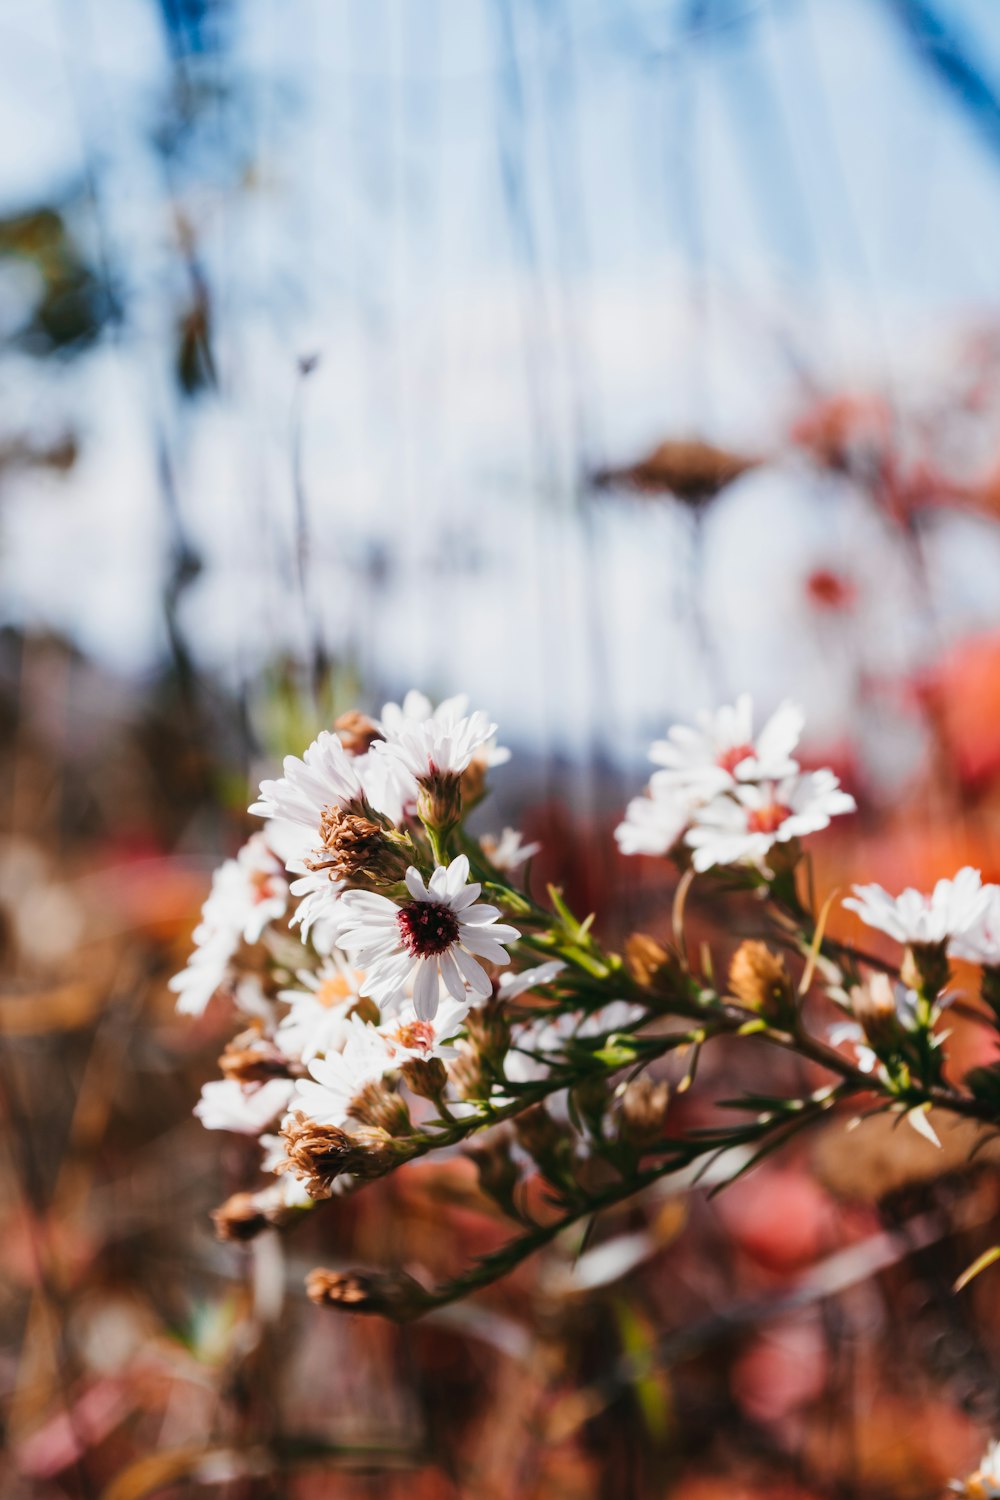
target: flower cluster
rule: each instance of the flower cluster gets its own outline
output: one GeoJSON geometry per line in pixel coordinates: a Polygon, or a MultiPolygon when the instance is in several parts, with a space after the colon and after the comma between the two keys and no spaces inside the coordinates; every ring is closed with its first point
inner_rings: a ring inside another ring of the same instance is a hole
{"type": "Polygon", "coordinates": [[[662,855],[687,849],[693,869],[701,873],[714,867],[746,865],[765,870],[771,849],[827,827],[832,817],[855,810],[854,798],[842,790],[833,771],[803,772],[793,757],[804,723],[802,712],[791,703],[782,704],[755,736],[751,698],[744,695],[733,705],[699,716],[698,727],[676,726],[650,749],[650,759],[661,768],[652,775],[645,794],[632,800],[615,834],[622,853],[662,855]]]}
{"type": "Polygon", "coordinates": [[[676,727],[650,751],[658,768],[617,832],[623,851],[672,855],[683,874],[672,913],[673,945],[633,932],[623,957],[606,951],[553,886],[542,903],[529,888],[533,846],[514,829],[476,838],[465,820],[487,793],[487,773],[506,759],[489,716],[455,697],[437,707],[412,692],[374,718],[350,712],[264,783],[251,810],[266,823],[214,876],[188,967],[171,981],[181,1010],[200,1015],[217,991],[234,1002],[241,1019],[194,1111],[204,1126],[258,1139],[265,1185],[235,1194],[214,1214],[219,1235],[237,1241],[292,1222],[429,1152],[469,1151],[483,1190],[521,1230],[502,1252],[431,1292],[401,1273],[313,1271],[307,1284],[314,1301],[408,1318],[486,1284],[571,1224],[718,1153],[764,1152],[846,1100],[872,1093],[936,1144],[928,1110],[946,1107],[994,1126],[1000,1111],[1000,1070],[982,1069],[959,1091],[945,1081],[938,1022],[954,956],[983,964],[983,995],[1000,1029],[1000,890],[967,868],[924,895],[860,885],[843,905],[905,947],[897,966],[834,940],[804,900],[797,877],[801,839],[855,806],[830,771],[803,772],[794,759],[803,715],[787,703],[755,735],[749,698],[701,719],[697,728],[676,727]],[[668,1128],[672,1090],[688,1088],[701,1050],[718,1037],[752,1035],[796,1052],[832,1074],[834,1083],[796,1099],[746,1099],[747,1122],[687,1134],[668,1128]],[[693,964],[682,932],[685,883],[719,866],[738,877],[715,885],[720,898],[753,889],[763,929],[720,964],[703,944],[693,964]],[[816,1036],[805,1023],[808,998],[849,1011],[850,1019],[816,1036]],[[690,1060],[680,1082],[655,1070],[675,1053],[690,1060]],[[545,1217],[536,1218],[527,1178],[543,1178],[545,1217]]]}

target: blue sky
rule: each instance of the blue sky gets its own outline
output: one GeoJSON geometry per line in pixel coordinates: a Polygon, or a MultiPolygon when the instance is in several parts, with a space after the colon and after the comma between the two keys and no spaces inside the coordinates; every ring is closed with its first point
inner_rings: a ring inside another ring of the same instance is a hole
{"type": "MultiPolygon", "coordinates": [[[[611,703],[631,744],[667,714],[750,684],[768,698],[817,683],[815,652],[792,640],[781,580],[827,553],[884,573],[883,542],[854,497],[784,469],[750,482],[709,527],[703,587],[727,680],[712,681],[691,630],[691,533],[685,516],[628,505],[610,513],[582,506],[580,469],[632,458],[663,436],[696,433],[768,452],[803,401],[803,384],[874,383],[903,404],[950,380],[950,341],[1000,313],[1000,151],[906,40],[898,0],[728,0],[698,5],[586,0],[260,0],[211,8],[200,34],[171,39],[153,0],[7,0],[0,26],[0,207],[11,213],[68,193],[73,231],[120,291],[124,321],[76,360],[42,362],[12,350],[0,362],[0,386],[9,429],[77,427],[83,457],[65,481],[31,471],[8,480],[0,526],[0,571],[11,617],[60,626],[124,672],[144,671],[164,649],[161,590],[175,518],[206,567],[182,600],[182,622],[201,659],[234,682],[250,682],[272,650],[303,651],[315,622],[375,687],[468,688],[525,735],[539,722],[568,745],[599,734],[611,703]],[[192,229],[194,266],[212,295],[218,390],[181,399],[172,376],[174,328],[193,274],[177,248],[180,219],[192,229]],[[308,508],[311,598],[298,594],[291,446],[296,401],[308,508]],[[153,146],[178,84],[201,101],[167,165],[153,146]],[[318,371],[297,392],[297,359],[318,353],[318,371]],[[163,503],[163,459],[173,476],[174,511],[163,503]]],[[[991,622],[998,555],[991,532],[961,521],[940,545],[940,609],[950,631],[991,622]]],[[[987,77],[1000,80],[1000,6],[958,0],[937,6],[987,77]]],[[[927,647],[896,609],[872,626],[888,664],[911,664],[927,647]]],[[[23,267],[0,263],[0,325],[15,333],[26,293],[23,267]]],[[[834,681],[814,707],[831,732],[849,707],[849,688],[834,681]]]]}

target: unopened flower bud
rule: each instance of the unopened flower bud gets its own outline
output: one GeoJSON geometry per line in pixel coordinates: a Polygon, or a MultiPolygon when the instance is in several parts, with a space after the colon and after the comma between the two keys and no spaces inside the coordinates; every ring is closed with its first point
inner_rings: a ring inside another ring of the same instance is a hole
{"type": "Polygon", "coordinates": [[[906,948],[900,970],[900,978],[907,987],[933,998],[947,985],[950,973],[946,942],[912,943],[906,948]]]}
{"type": "Polygon", "coordinates": [[[412,1058],[403,1064],[402,1069],[403,1078],[412,1092],[420,1097],[436,1102],[441,1100],[448,1082],[448,1073],[441,1058],[412,1058]]]}
{"type": "Polygon", "coordinates": [[[604,1116],[608,1100],[609,1085],[605,1077],[593,1076],[585,1078],[571,1089],[571,1097],[575,1113],[593,1136],[600,1138],[603,1133],[604,1116]]]}
{"type": "Polygon", "coordinates": [[[239,1192],[230,1197],[211,1213],[217,1237],[221,1240],[231,1242],[249,1242],[272,1225],[253,1193],[239,1192]]]}
{"type": "Polygon", "coordinates": [[[390,1136],[409,1135],[413,1129],[405,1101],[400,1095],[378,1080],[366,1083],[358,1095],[350,1103],[349,1114],[363,1124],[383,1131],[390,1136]]]}
{"type": "Polygon", "coordinates": [[[271,1042],[261,1037],[254,1030],[241,1034],[229,1042],[219,1059],[220,1070],[225,1078],[234,1080],[244,1085],[256,1083],[263,1083],[276,1078],[289,1078],[295,1070],[290,1065],[289,1059],[271,1042]]]}
{"type": "Polygon", "coordinates": [[[337,718],[333,727],[348,754],[358,756],[365,754],[375,742],[383,737],[377,725],[369,718],[357,709],[351,709],[337,718]]]}
{"type": "Polygon", "coordinates": [[[417,807],[418,815],[425,824],[437,830],[447,830],[452,828],[460,821],[462,810],[462,789],[461,778],[457,772],[432,769],[427,775],[420,778],[417,807]]]}
{"type": "Polygon", "coordinates": [[[466,1101],[488,1099],[491,1089],[492,1075],[477,1047],[465,1039],[461,1039],[455,1044],[456,1054],[448,1066],[449,1078],[459,1097],[466,1101]]]}
{"type": "Polygon", "coordinates": [[[557,1183],[564,1179],[569,1169],[572,1152],[572,1144],[569,1137],[548,1112],[543,1103],[536,1103],[517,1116],[513,1123],[519,1142],[535,1162],[544,1177],[557,1183]]]}
{"type": "Polygon", "coordinates": [[[231,1242],[248,1242],[269,1228],[282,1228],[301,1214],[303,1207],[287,1204],[281,1184],[273,1184],[254,1193],[242,1192],[233,1195],[211,1213],[217,1236],[221,1240],[231,1242]]]}
{"type": "Polygon", "coordinates": [[[794,992],[790,976],[782,958],[771,952],[763,942],[748,939],[740,945],[733,957],[729,972],[729,987],[733,995],[747,1007],[758,1012],[767,1019],[776,1021],[787,1018],[794,1008],[794,992]]]}
{"type": "Polygon", "coordinates": [[[480,1189],[512,1217],[520,1217],[515,1201],[514,1194],[520,1178],[520,1173],[510,1151],[511,1137],[507,1129],[498,1129],[491,1132],[482,1144],[469,1147],[467,1151],[477,1167],[480,1189]]]}
{"type": "Polygon", "coordinates": [[[891,1045],[899,1036],[900,1029],[893,982],[888,975],[880,973],[874,975],[863,985],[853,988],[850,992],[851,1010],[862,1027],[868,1041],[877,1049],[891,1045]]]}
{"type": "Polygon", "coordinates": [[[509,1047],[510,1037],[510,1025],[503,1003],[495,995],[483,1005],[471,1010],[464,1023],[468,1039],[488,1065],[494,1069],[498,1068],[509,1047]]]}
{"type": "Polygon", "coordinates": [[[655,1081],[646,1073],[627,1084],[621,1098],[621,1134],[628,1143],[640,1150],[649,1147],[663,1138],[666,1125],[670,1095],[669,1087],[666,1080],[655,1081]]]}
{"type": "Polygon", "coordinates": [[[428,1295],[416,1280],[402,1272],[339,1272],[316,1268],[306,1278],[306,1293],[316,1305],[337,1308],[344,1311],[380,1315],[399,1321],[406,1321],[420,1315],[428,1305],[428,1295]]]}

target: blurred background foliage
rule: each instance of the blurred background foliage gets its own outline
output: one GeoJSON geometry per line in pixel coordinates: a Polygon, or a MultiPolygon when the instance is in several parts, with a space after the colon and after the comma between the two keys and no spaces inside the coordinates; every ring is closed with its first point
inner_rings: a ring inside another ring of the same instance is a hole
{"type": "MultiPolygon", "coordinates": [[[[489,812],[544,840],[539,878],[558,878],[610,941],[668,925],[672,877],[616,858],[610,833],[664,724],[749,687],[768,707],[790,693],[808,708],[812,755],[839,770],[863,811],[817,846],[817,889],[861,878],[922,885],[968,861],[1000,879],[1000,18],[991,0],[153,0],[7,0],[0,15],[0,746],[7,811],[0,849],[0,1387],[2,1492],[11,1496],[272,1495],[812,1497],[938,1495],[999,1426],[997,1274],[953,1295],[954,1278],[998,1236],[996,1157],[942,1127],[942,1153],[872,1120],[848,1136],[842,1120],[717,1198],[664,1190],[531,1262],[487,1296],[403,1330],[324,1316],[300,1299],[302,1272],[317,1259],[411,1263],[439,1276],[504,1237],[478,1197],[470,1162],[414,1167],[301,1232],[287,1269],[268,1238],[244,1253],[213,1241],[207,1210],[253,1173],[245,1143],[202,1131],[189,1112],[229,1029],[224,1014],[179,1022],[164,983],[182,963],[211,868],[246,832],[247,782],[355,701],[370,710],[412,684],[484,703],[517,753],[489,812]]],[[[793,1060],[722,1049],[683,1106],[680,1124],[705,1123],[713,1096],[803,1084],[793,1060]]],[[[724,961],[752,916],[693,902],[691,920],[724,961]]],[[[949,1046],[955,1077],[989,1058],[959,1013],[949,1046]]]]}

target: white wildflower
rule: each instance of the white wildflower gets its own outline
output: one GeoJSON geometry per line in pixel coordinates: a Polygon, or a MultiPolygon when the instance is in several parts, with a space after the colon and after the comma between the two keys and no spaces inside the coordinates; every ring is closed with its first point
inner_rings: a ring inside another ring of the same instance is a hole
{"type": "Polygon", "coordinates": [[[194,1112],[206,1129],[221,1129],[249,1135],[260,1135],[284,1113],[295,1087],[293,1081],[279,1078],[256,1084],[242,1084],[232,1079],[217,1080],[205,1084],[194,1112]]]}
{"type": "Polygon", "coordinates": [[[776,783],[740,784],[729,794],[721,794],[695,813],[695,822],[684,837],[693,850],[692,864],[700,873],[714,866],[748,864],[763,867],[772,846],[827,828],[833,816],[855,811],[855,799],[840,789],[837,777],[829,769],[787,777],[776,783]]]}
{"type": "Polygon", "coordinates": [[[432,1019],[438,1006],[440,979],[455,1000],[465,1001],[468,994],[483,1000],[492,993],[492,982],[476,959],[504,966],[510,958],[502,944],[515,941],[520,935],[516,928],[499,923],[500,909],[477,901],[482,887],[477,883],[467,884],[470,862],[463,854],[446,867],[438,865],[426,886],[417,868],[410,866],[405,879],[412,900],[398,903],[371,891],[348,891],[340,898],[353,923],[342,934],[338,942],[367,973],[361,992],[374,998],[381,1007],[397,1004],[412,980],[414,1006],[420,1019],[432,1019]]]}
{"type": "Polygon", "coordinates": [[[665,785],[697,789],[706,797],[740,782],[781,779],[794,774],[799,768],[791,753],[798,744],[805,718],[800,709],[789,701],[782,704],[755,737],[753,730],[753,707],[750,695],[742,695],[734,705],[698,715],[698,728],[681,725],[672,727],[666,740],[654,742],[649,757],[663,768],[653,779],[665,785]]]}
{"type": "Polygon", "coordinates": [[[983,887],[979,871],[967,866],[960,870],[953,879],[940,879],[929,895],[909,887],[895,898],[877,884],[854,886],[854,895],[843,902],[844,907],[854,911],[866,925],[887,934],[901,944],[937,944],[964,939],[975,930],[986,915],[991,903],[990,887],[983,887]]]}

